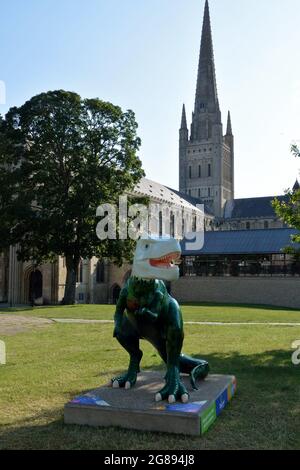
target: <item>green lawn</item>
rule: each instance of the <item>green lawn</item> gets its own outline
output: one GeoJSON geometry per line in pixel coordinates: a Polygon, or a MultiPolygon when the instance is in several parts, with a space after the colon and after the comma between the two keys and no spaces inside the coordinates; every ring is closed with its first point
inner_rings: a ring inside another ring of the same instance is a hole
{"type": "MultiPolygon", "coordinates": [[[[275,308],[260,306],[246,306],[241,305],[235,306],[204,304],[199,304],[195,305],[183,305],[182,309],[185,321],[189,321],[244,322],[300,322],[300,310],[287,309],[283,308],[275,308]]],[[[2,313],[11,313],[19,315],[43,317],[46,318],[71,318],[94,319],[113,319],[115,305],[92,305],[80,305],[68,306],[48,307],[20,308],[4,309],[0,307],[0,318],[2,313]]]]}
{"type": "MultiPolygon", "coordinates": [[[[6,366],[0,366],[0,449],[140,449],[159,450],[184,449],[300,449],[300,367],[291,364],[292,342],[300,338],[300,327],[272,326],[186,326],[184,352],[209,359],[213,373],[235,374],[239,383],[237,394],[208,433],[201,438],[137,432],[111,428],[107,429],[67,426],[63,424],[62,416],[64,403],[81,392],[105,383],[127,366],[127,355],[112,336],[112,324],[54,324],[43,328],[11,336],[0,335],[0,339],[6,341],[8,361],[6,366]]],[[[264,321],[300,321],[300,312],[248,307],[203,306],[184,306],[184,319],[235,321],[247,320],[264,321]]],[[[16,312],[20,314],[51,317],[96,318],[112,318],[113,306],[84,306],[43,308],[16,312]]],[[[144,353],[142,368],[161,367],[161,361],[149,343],[141,342],[144,353]]]]}

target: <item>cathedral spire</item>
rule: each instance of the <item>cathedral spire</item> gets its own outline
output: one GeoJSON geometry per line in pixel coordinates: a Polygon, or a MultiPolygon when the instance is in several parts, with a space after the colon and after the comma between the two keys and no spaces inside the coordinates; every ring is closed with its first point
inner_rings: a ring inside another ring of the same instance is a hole
{"type": "Polygon", "coordinates": [[[215,112],[218,108],[218,101],[216,81],[214,58],[212,37],[209,6],[208,0],[206,0],[205,5],[202,32],[200,52],[198,71],[195,105],[195,113],[198,113],[205,109],[210,112],[215,112]]]}
{"type": "Polygon", "coordinates": [[[234,135],[232,133],[232,129],[231,118],[230,111],[228,111],[227,125],[227,129],[226,134],[228,136],[234,135]]]}
{"type": "Polygon", "coordinates": [[[186,115],[185,104],[183,104],[182,112],[181,125],[181,129],[187,129],[187,122],[186,115]]]}

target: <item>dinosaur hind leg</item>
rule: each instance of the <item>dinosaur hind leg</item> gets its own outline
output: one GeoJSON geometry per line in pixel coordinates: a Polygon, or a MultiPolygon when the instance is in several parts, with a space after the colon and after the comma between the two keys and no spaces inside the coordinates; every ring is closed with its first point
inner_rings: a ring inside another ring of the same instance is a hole
{"type": "Polygon", "coordinates": [[[143,354],[139,347],[139,337],[137,333],[133,330],[130,331],[129,325],[127,328],[124,328],[124,333],[119,334],[116,336],[118,341],[121,345],[128,353],[130,357],[129,366],[127,372],[123,375],[116,377],[112,379],[112,386],[115,388],[124,387],[128,389],[134,386],[137,379],[137,375],[140,371],[140,362],[142,358],[143,354]]]}

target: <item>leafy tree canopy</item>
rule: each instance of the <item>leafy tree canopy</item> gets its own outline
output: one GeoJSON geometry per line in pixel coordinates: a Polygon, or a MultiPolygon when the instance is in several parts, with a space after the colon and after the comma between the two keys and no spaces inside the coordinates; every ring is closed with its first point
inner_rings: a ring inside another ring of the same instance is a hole
{"type": "MultiPolygon", "coordinates": [[[[300,232],[300,189],[296,190],[290,190],[286,192],[288,199],[287,201],[281,202],[276,198],[273,202],[273,206],[277,214],[286,224],[299,230],[300,232]]],[[[300,157],[300,152],[299,148],[294,144],[291,149],[295,157],[300,157]]],[[[298,234],[292,237],[292,240],[297,243],[300,243],[300,235],[298,234]]],[[[285,251],[292,253],[296,250],[289,248],[285,251]]]]}
{"type": "Polygon", "coordinates": [[[137,155],[140,145],[134,113],[130,110],[125,112],[119,107],[99,99],[82,99],[78,94],[61,90],[57,90],[35,96],[20,107],[11,108],[0,124],[0,164],[3,169],[1,176],[1,216],[9,221],[10,228],[6,233],[5,239],[12,244],[18,244],[18,255],[20,260],[30,260],[38,264],[53,259],[58,255],[66,257],[67,281],[65,296],[65,303],[74,303],[76,273],[80,258],[102,257],[107,256],[120,264],[123,257],[130,257],[132,246],[130,241],[110,241],[100,242],[96,235],[96,208],[103,203],[117,204],[119,196],[127,191],[131,191],[136,183],[144,176],[141,162],[137,155]]]}

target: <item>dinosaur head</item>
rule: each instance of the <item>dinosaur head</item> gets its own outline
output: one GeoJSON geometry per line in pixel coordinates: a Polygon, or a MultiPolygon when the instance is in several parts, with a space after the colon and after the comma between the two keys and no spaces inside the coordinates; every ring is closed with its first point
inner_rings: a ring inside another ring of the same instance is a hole
{"type": "Polygon", "coordinates": [[[166,281],[173,281],[179,279],[179,268],[174,262],[179,259],[181,254],[181,249],[179,243],[173,238],[149,238],[147,239],[140,239],[137,243],[134,259],[132,273],[133,276],[144,279],[158,279],[166,281]]]}

